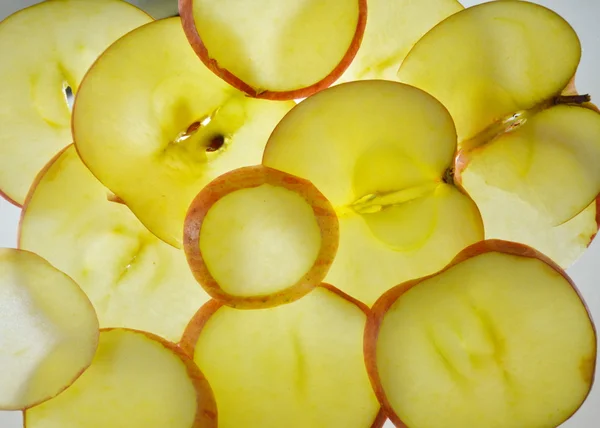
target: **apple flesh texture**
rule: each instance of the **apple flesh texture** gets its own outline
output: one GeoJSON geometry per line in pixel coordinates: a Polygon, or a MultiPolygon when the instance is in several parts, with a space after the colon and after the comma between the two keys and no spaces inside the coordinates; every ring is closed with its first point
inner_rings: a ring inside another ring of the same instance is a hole
{"type": "Polygon", "coordinates": [[[74,146],[68,146],[38,177],[25,204],[20,226],[20,248],[32,251],[46,258],[77,281],[93,303],[102,327],[125,327],[149,331],[174,341],[178,341],[191,317],[209,298],[195,280],[188,267],[184,253],[166,244],[147,231],[124,204],[108,201],[109,192],[91,173],[80,160],[74,146]]]}
{"type": "Polygon", "coordinates": [[[26,251],[11,249],[0,249],[0,410],[24,409],[54,397],[67,387],[90,365],[98,344],[98,320],[90,301],[74,281],[37,255],[26,251]]]}
{"type": "Polygon", "coordinates": [[[298,0],[294,1],[262,0],[243,2],[235,0],[180,0],[180,11],[188,39],[203,62],[223,79],[254,97],[276,99],[290,99],[306,97],[328,86],[336,80],[349,65],[357,51],[365,28],[367,9],[366,0],[298,0]]]}
{"type": "Polygon", "coordinates": [[[556,427],[572,415],[584,401],[592,385],[596,356],[596,335],[589,313],[569,278],[549,260],[529,247],[503,241],[483,241],[467,249],[447,268],[438,274],[401,285],[387,292],[375,305],[365,335],[365,356],[371,377],[381,401],[386,403],[391,420],[399,427],[534,427],[556,427]],[[432,402],[440,405],[432,410],[432,402]]]}
{"type": "Polygon", "coordinates": [[[92,428],[139,428],[158,427],[181,428],[217,428],[217,413],[212,390],[195,364],[174,345],[152,334],[133,330],[115,329],[101,331],[98,351],[90,367],[71,387],[50,401],[26,411],[24,427],[29,428],[63,428],[69,426],[92,428]]]}
{"type": "Polygon", "coordinates": [[[73,112],[74,138],[79,154],[97,178],[125,203],[150,231],[171,245],[181,247],[185,214],[190,203],[201,189],[213,179],[223,173],[242,166],[259,163],[268,136],[277,123],[295,103],[250,99],[214,75],[200,62],[187,41],[178,18],[170,18],[149,24],[130,33],[111,46],[98,60],[87,75],[78,93],[73,112]]]}
{"type": "Polygon", "coordinates": [[[452,163],[456,147],[456,135],[450,115],[435,99],[420,90],[398,83],[374,80],[348,83],[330,88],[303,101],[282,120],[269,139],[263,159],[264,165],[310,180],[331,202],[339,217],[340,229],[340,243],[338,253],[325,280],[368,305],[372,304],[383,292],[400,282],[435,272],[445,266],[463,248],[483,238],[482,222],[475,204],[455,187],[444,182],[443,177],[452,163]]]}
{"type": "Polygon", "coordinates": [[[17,204],[22,204],[36,175],[55,154],[72,142],[71,131],[71,114],[65,98],[65,88],[70,87],[75,94],[84,75],[95,60],[110,44],[133,29],[152,20],[147,14],[125,2],[114,0],[64,0],[43,2],[18,12],[0,23],[0,50],[2,57],[0,64],[0,91],[3,101],[0,107],[0,192],[17,204]]]}
{"type": "Polygon", "coordinates": [[[341,296],[334,288],[318,287],[309,294],[288,305],[267,309],[243,311],[224,306],[214,301],[205,305],[191,322],[181,345],[191,354],[213,388],[219,411],[219,427],[230,428],[245,426],[267,428],[284,426],[289,428],[320,427],[351,427],[361,428],[381,426],[380,408],[369,382],[364,364],[362,348],[362,336],[366,320],[366,308],[341,296]]]}

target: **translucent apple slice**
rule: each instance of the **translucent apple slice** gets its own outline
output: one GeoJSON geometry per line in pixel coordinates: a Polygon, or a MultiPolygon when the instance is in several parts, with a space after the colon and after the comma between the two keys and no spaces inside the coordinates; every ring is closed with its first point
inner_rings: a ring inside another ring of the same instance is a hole
{"type": "Polygon", "coordinates": [[[370,385],[363,359],[362,344],[367,308],[330,286],[324,285],[313,290],[310,294],[291,304],[274,308],[250,311],[236,310],[214,301],[207,303],[190,322],[181,345],[198,365],[213,388],[219,411],[219,428],[251,427],[272,428],[285,426],[291,428],[318,427],[374,428],[382,426],[385,420],[370,385]]]}
{"type": "Polygon", "coordinates": [[[100,54],[113,42],[131,30],[152,20],[146,13],[123,1],[117,0],[64,0],[60,1],[47,1],[22,10],[0,22],[0,50],[2,57],[0,64],[0,91],[3,101],[0,106],[0,194],[18,205],[23,203],[29,188],[36,175],[55,154],[72,142],[68,94],[77,92],[84,74],[100,54]]]}
{"type": "Polygon", "coordinates": [[[337,251],[339,234],[337,217],[330,203],[310,182],[264,166],[254,166],[235,170],[221,176],[206,186],[192,203],[186,217],[184,247],[192,272],[209,294],[231,306],[241,308],[257,308],[274,306],[293,301],[305,295],[321,282],[328,272],[337,251]]]}
{"type": "Polygon", "coordinates": [[[338,215],[340,224],[340,243],[338,253],[325,280],[367,304],[371,304],[386,290],[400,282],[434,272],[445,266],[463,248],[483,238],[483,227],[476,205],[453,185],[451,168],[456,148],[456,133],[450,116],[441,104],[421,90],[398,83],[372,80],[348,83],[330,88],[312,96],[295,107],[279,124],[269,139],[263,158],[264,165],[310,180],[331,202],[338,215]]]}
{"type": "Polygon", "coordinates": [[[556,427],[570,417],[584,401],[593,383],[596,360],[596,332],[586,307],[574,285],[564,272],[549,259],[529,247],[505,241],[483,241],[466,249],[446,268],[434,275],[405,283],[390,290],[380,298],[374,306],[365,331],[365,359],[373,386],[389,417],[397,427],[556,427]],[[432,409],[432,402],[444,404],[432,409]]]}
{"type": "Polygon", "coordinates": [[[71,145],[40,173],[25,203],[20,226],[20,247],[40,254],[75,279],[87,294],[97,311],[101,327],[125,327],[149,331],[174,341],[178,341],[191,317],[209,298],[196,281],[189,270],[184,253],[168,245],[151,234],[135,217],[125,205],[109,200],[110,192],[95,178],[78,157],[75,147],[71,145]]]}
{"type": "Polygon", "coordinates": [[[98,351],[89,369],[67,390],[53,399],[26,411],[24,426],[28,428],[61,428],[68,427],[103,428],[111,427],[144,428],[153,427],[186,428],[217,428],[217,411],[211,388],[197,366],[175,345],[147,332],[122,329],[106,329],[101,332],[98,351]]]}
{"type": "Polygon", "coordinates": [[[269,134],[278,122],[295,103],[251,99],[214,75],[200,62],[187,41],[178,17],[150,23],[130,33],[111,46],[98,60],[87,75],[78,93],[73,112],[73,134],[79,155],[97,178],[123,201],[150,231],[171,245],[181,248],[185,215],[190,203],[203,187],[219,175],[236,168],[259,163],[269,134]]]}
{"type": "Polygon", "coordinates": [[[272,99],[290,99],[304,98],[332,84],[344,71],[352,61],[360,45],[365,28],[367,15],[367,0],[297,0],[293,1],[265,0],[242,2],[235,0],[179,0],[181,17],[188,40],[200,58],[214,73],[252,97],[272,99]]]}
{"type": "Polygon", "coordinates": [[[0,410],[24,409],[54,397],[74,382],[91,363],[98,344],[98,319],[90,302],[78,285],[69,277],[58,270],[38,255],[25,251],[13,249],[0,249],[0,410]]]}

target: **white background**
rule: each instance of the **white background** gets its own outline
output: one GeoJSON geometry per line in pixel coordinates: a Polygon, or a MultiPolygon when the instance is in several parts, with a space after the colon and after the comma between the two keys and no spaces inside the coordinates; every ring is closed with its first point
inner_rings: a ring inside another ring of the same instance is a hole
{"type": "MultiPolygon", "coordinates": [[[[583,48],[583,58],[577,76],[577,88],[582,93],[597,94],[597,104],[600,100],[600,0],[535,0],[535,2],[551,8],[563,16],[575,29],[579,35],[583,48]]],[[[590,248],[568,272],[575,281],[587,302],[594,317],[600,324],[600,238],[594,241],[590,248]]],[[[598,382],[584,405],[577,414],[561,427],[567,428],[600,428],[600,382],[598,382]]],[[[0,198],[0,247],[15,247],[18,221],[20,211],[0,198]]],[[[156,17],[174,14],[177,9],[176,0],[132,0],[131,2],[143,6],[156,17]]],[[[38,2],[34,0],[0,0],[0,20],[19,9],[38,2]]],[[[17,428],[22,427],[20,412],[0,412],[0,428],[17,428]]],[[[463,0],[462,2],[466,7],[483,2],[476,0],[463,0]]],[[[487,428],[485,427],[448,427],[452,428],[487,428]]],[[[0,51],[0,62],[3,55],[0,51]]]]}

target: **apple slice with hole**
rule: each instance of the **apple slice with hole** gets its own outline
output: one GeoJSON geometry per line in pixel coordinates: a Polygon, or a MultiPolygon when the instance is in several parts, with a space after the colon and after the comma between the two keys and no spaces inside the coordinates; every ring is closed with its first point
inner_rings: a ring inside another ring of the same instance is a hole
{"type": "Polygon", "coordinates": [[[339,218],[340,238],[338,253],[325,280],[370,306],[385,291],[400,282],[438,271],[466,246],[483,239],[483,226],[478,210],[472,200],[453,185],[452,168],[456,146],[456,133],[451,117],[441,104],[421,90],[395,82],[371,80],[347,83],[324,90],[298,104],[279,124],[269,139],[263,158],[264,165],[310,180],[331,202],[339,218]]]}
{"type": "Polygon", "coordinates": [[[570,278],[551,260],[529,247],[506,241],[489,240],[478,243],[466,249],[447,267],[438,273],[402,284],[388,291],[374,305],[365,330],[365,359],[373,386],[388,415],[397,427],[556,427],[570,417],[584,401],[592,386],[596,361],[596,332],[585,304],[570,278]],[[431,403],[444,403],[433,408],[431,403]]]}
{"type": "Polygon", "coordinates": [[[191,202],[201,189],[216,177],[235,168],[259,163],[269,134],[281,118],[295,103],[252,99],[217,77],[200,62],[185,37],[179,18],[168,18],[138,28],[115,43],[100,57],[84,79],[74,105],[73,118],[73,133],[78,153],[96,177],[128,206],[149,230],[171,245],[181,248],[185,215],[191,202]]]}
{"type": "Polygon", "coordinates": [[[333,261],[337,251],[339,235],[337,216],[330,203],[310,182],[270,168],[259,165],[237,169],[221,176],[205,187],[193,201],[186,217],[184,247],[192,272],[209,294],[230,306],[241,308],[261,308],[280,305],[299,299],[321,283],[333,261]]]}
{"type": "Polygon", "coordinates": [[[99,326],[94,308],[81,288],[69,277],[36,254],[26,251],[2,248],[0,252],[0,410],[17,410],[27,408],[52,398],[71,385],[91,363],[98,344],[99,326]]]}
{"type": "Polygon", "coordinates": [[[178,341],[191,317],[209,298],[191,274],[183,251],[173,248],[150,233],[124,204],[110,200],[111,193],[87,170],[72,144],[60,154],[40,173],[27,198],[22,212],[19,233],[19,246],[42,256],[75,279],[87,294],[96,309],[101,327],[127,327],[152,332],[173,341],[178,341]]]}
{"type": "Polygon", "coordinates": [[[303,98],[329,86],[341,75],[354,58],[362,40],[367,18],[367,0],[307,0],[295,1],[263,0],[248,2],[233,0],[179,0],[180,13],[188,40],[202,61],[219,77],[253,97],[278,100],[303,98]]]}
{"type": "Polygon", "coordinates": [[[378,428],[384,424],[385,418],[370,385],[363,359],[362,340],[368,308],[331,286],[323,284],[301,299],[288,305],[265,309],[247,311],[234,309],[215,301],[207,303],[191,321],[181,343],[182,348],[192,356],[213,388],[219,412],[219,424],[220,428],[251,427],[272,428],[284,426],[291,428],[317,427],[378,428]]]}
{"type": "Polygon", "coordinates": [[[152,20],[146,13],[123,1],[117,0],[63,0],[42,2],[13,14],[0,23],[0,51],[3,57],[0,63],[0,92],[4,101],[0,107],[0,194],[17,205],[21,205],[35,176],[56,153],[72,142],[71,131],[71,115],[67,97],[76,92],[85,73],[100,54],[113,42],[131,30],[152,20]]]}
{"type": "Polygon", "coordinates": [[[62,428],[68,426],[92,428],[122,427],[133,428],[163,427],[176,428],[217,428],[217,410],[211,388],[194,362],[184,354],[178,346],[150,333],[125,329],[103,329],[100,334],[98,351],[90,367],[71,387],[55,398],[26,411],[24,417],[24,427],[29,428],[62,428]]]}

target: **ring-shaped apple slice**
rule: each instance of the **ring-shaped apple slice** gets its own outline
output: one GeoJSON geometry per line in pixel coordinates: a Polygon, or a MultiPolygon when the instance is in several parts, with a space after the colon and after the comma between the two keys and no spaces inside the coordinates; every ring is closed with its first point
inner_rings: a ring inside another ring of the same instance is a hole
{"type": "Polygon", "coordinates": [[[362,340],[368,308],[328,285],[318,287],[301,299],[288,305],[252,311],[237,310],[213,301],[206,304],[190,322],[181,345],[188,355],[192,355],[213,389],[219,411],[219,427],[224,428],[250,427],[273,428],[285,426],[291,428],[319,427],[380,428],[385,420],[369,382],[363,359],[362,340]]]}
{"type": "Polygon", "coordinates": [[[186,39],[179,18],[169,18],[140,27],[113,44],[97,61],[84,79],[74,105],[73,118],[73,133],[76,146],[83,161],[98,179],[124,202],[151,232],[173,246],[181,247],[185,214],[191,202],[201,189],[217,176],[236,168],[259,163],[269,134],[278,122],[295,103],[252,99],[217,77],[199,61],[186,39]]]}
{"type": "Polygon", "coordinates": [[[71,115],[67,100],[67,87],[72,94],[77,92],[82,78],[97,57],[114,41],[135,28],[152,21],[150,16],[128,3],[118,0],[64,0],[42,2],[13,14],[0,23],[0,50],[2,57],[0,64],[0,91],[3,101],[0,106],[0,193],[18,206],[22,204],[36,175],[52,157],[71,142],[71,115]]]}
{"type": "Polygon", "coordinates": [[[55,428],[74,427],[97,428],[147,428],[151,427],[188,428],[217,428],[217,410],[211,388],[194,362],[184,354],[178,346],[150,333],[125,329],[103,329],[100,334],[98,351],[90,367],[71,387],[55,398],[26,411],[24,424],[25,428],[55,428]]]}
{"type": "Polygon", "coordinates": [[[97,316],[87,296],[73,280],[39,256],[31,252],[13,249],[0,249],[0,410],[17,410],[27,408],[52,398],[71,385],[91,363],[97,348],[99,329],[97,316]]]}
{"type": "Polygon", "coordinates": [[[253,97],[279,100],[303,98],[329,86],[340,76],[352,61],[360,45],[367,19],[367,0],[296,0],[292,1],[260,0],[242,2],[235,0],[179,0],[183,25],[190,43],[202,61],[218,76],[253,97]]]}
{"type": "Polygon", "coordinates": [[[436,274],[402,284],[388,291],[374,305],[365,330],[365,359],[373,386],[389,417],[397,427],[556,427],[570,417],[581,405],[590,391],[594,376],[596,360],[596,332],[587,309],[573,283],[561,269],[549,259],[531,248],[511,242],[491,240],[478,243],[466,249],[447,267],[436,274]],[[432,403],[441,404],[432,410],[432,403]]]}
{"type": "Polygon", "coordinates": [[[339,218],[340,228],[340,242],[338,252],[325,281],[332,283],[346,293],[370,305],[386,290],[403,281],[435,272],[447,265],[457,253],[467,246],[483,238],[483,227],[477,208],[470,198],[454,187],[451,173],[456,147],[456,135],[452,119],[444,107],[432,97],[421,90],[396,82],[372,80],[347,83],[327,89],[305,100],[290,111],[275,129],[267,144],[263,159],[265,165],[311,181],[331,202],[339,218]]]}
{"type": "Polygon", "coordinates": [[[97,312],[101,327],[125,327],[152,332],[173,341],[178,341],[191,317],[209,298],[191,274],[183,251],[176,249],[160,240],[149,232],[125,205],[114,200],[109,192],[87,169],[78,156],[75,147],[71,145],[60,154],[40,173],[27,198],[21,217],[19,233],[19,246],[42,256],[76,280],[89,297],[97,312]]]}
{"type": "Polygon", "coordinates": [[[204,188],[193,202],[186,217],[184,247],[192,271],[198,281],[210,295],[230,306],[241,308],[261,308],[275,306],[293,301],[303,296],[319,285],[329,270],[337,251],[339,234],[337,217],[330,203],[310,182],[261,165],[234,170],[219,177],[204,188]]]}

